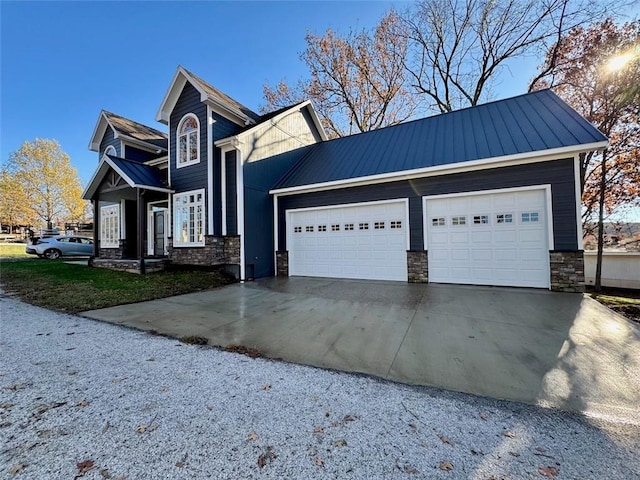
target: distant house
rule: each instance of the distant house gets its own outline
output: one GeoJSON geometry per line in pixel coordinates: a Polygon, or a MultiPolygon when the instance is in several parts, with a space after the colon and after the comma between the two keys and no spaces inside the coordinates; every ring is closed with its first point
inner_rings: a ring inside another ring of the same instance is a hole
{"type": "Polygon", "coordinates": [[[179,66],[155,118],[167,126],[168,134],[102,110],[89,146],[99,154],[100,163],[83,196],[94,204],[96,246],[94,263],[112,265],[156,256],[180,264],[222,266],[241,280],[277,275],[535,287],[571,292],[585,288],[580,215],[578,154],[606,147],[607,138],[550,91],[545,90],[339,139],[328,140],[312,104],[307,101],[260,116],[185,69],[179,66]]]}

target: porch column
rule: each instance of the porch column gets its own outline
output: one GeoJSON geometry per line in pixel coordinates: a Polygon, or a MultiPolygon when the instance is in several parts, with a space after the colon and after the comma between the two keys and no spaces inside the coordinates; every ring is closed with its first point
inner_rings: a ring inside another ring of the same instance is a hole
{"type": "Polygon", "coordinates": [[[100,242],[99,233],[100,210],[99,207],[99,196],[97,195],[93,201],[93,220],[94,218],[93,227],[93,236],[94,240],[93,245],[93,257],[95,258],[99,256],[99,240],[100,242]]]}
{"type": "Polygon", "coordinates": [[[139,261],[139,269],[141,274],[145,274],[144,249],[144,239],[145,217],[145,208],[143,194],[143,190],[140,188],[136,188],[137,198],[138,215],[137,238],[138,239],[137,246],[137,254],[139,261]]]}

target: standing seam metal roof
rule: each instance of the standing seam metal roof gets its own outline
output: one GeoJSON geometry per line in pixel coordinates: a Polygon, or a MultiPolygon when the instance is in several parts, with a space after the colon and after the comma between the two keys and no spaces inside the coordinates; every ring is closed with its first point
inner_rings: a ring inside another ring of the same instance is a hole
{"type": "Polygon", "coordinates": [[[605,136],[552,92],[547,89],[502,100],[363,133],[319,143],[313,146],[287,174],[278,182],[274,189],[322,183],[423,168],[566,147],[573,147],[607,141],[605,136]]]}
{"type": "Polygon", "coordinates": [[[160,171],[157,167],[146,165],[139,162],[108,155],[108,157],[136,186],[169,189],[160,171]]]}

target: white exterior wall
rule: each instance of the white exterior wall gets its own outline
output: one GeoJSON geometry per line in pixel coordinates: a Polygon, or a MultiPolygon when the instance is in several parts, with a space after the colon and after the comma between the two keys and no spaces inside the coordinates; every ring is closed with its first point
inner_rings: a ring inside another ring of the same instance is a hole
{"type": "MultiPolygon", "coordinates": [[[[601,285],[605,286],[623,288],[640,289],[640,252],[603,252],[601,285]]],[[[585,266],[585,283],[592,286],[595,282],[595,277],[597,257],[597,252],[585,252],[584,256],[585,266]]]]}
{"type": "Polygon", "coordinates": [[[294,111],[282,118],[265,122],[265,124],[257,128],[256,131],[242,139],[243,145],[243,154],[245,162],[252,162],[311,144],[316,142],[315,138],[310,126],[304,116],[300,111],[294,111]]]}

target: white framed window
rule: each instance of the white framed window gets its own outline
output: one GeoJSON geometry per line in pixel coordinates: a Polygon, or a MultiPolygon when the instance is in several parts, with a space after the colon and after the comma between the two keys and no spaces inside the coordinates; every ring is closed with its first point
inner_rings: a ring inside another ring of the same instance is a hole
{"type": "Polygon", "coordinates": [[[332,224],[331,226],[331,230],[334,231],[340,231],[340,225],[338,224],[332,224]]]}
{"type": "Polygon", "coordinates": [[[368,230],[369,228],[369,223],[367,222],[361,222],[363,223],[359,223],[359,230],[368,230]]]}
{"type": "Polygon", "coordinates": [[[295,226],[294,229],[294,233],[301,233],[302,231],[302,227],[300,226],[295,226]]]}
{"type": "Polygon", "coordinates": [[[445,226],[445,218],[443,217],[436,217],[432,218],[432,226],[445,226]]]}
{"type": "Polygon", "coordinates": [[[318,232],[326,232],[327,230],[327,226],[325,225],[318,225],[318,232]]]}
{"type": "Polygon", "coordinates": [[[466,216],[453,216],[455,217],[451,217],[451,221],[452,225],[466,225],[466,216]]]}
{"type": "Polygon", "coordinates": [[[174,213],[174,237],[173,242],[174,246],[200,246],[204,245],[204,189],[175,194],[173,199],[174,213]]]}
{"type": "Polygon", "coordinates": [[[402,221],[400,220],[396,220],[398,221],[391,221],[390,224],[390,228],[393,229],[401,229],[402,227],[402,221]]]}
{"type": "Polygon", "coordinates": [[[112,205],[104,206],[100,208],[100,248],[119,248],[120,230],[120,204],[114,204],[112,205]]]}
{"type": "Polygon", "coordinates": [[[538,222],[539,220],[539,213],[537,212],[526,212],[521,214],[521,222],[523,223],[534,222],[538,222]]]}
{"type": "Polygon", "coordinates": [[[350,231],[354,230],[354,224],[352,223],[346,223],[344,226],[344,230],[349,231],[350,231]]]}
{"type": "Polygon", "coordinates": [[[496,216],[496,220],[497,224],[502,224],[513,223],[513,214],[497,214],[496,216]]]}
{"type": "Polygon", "coordinates": [[[190,113],[185,115],[178,124],[177,131],[177,154],[176,167],[178,168],[197,163],[199,162],[200,149],[199,146],[199,122],[196,116],[190,113]]]}
{"type": "Polygon", "coordinates": [[[117,153],[115,147],[111,145],[109,145],[105,150],[104,154],[105,153],[107,155],[117,156],[117,153]]]}
{"type": "Polygon", "coordinates": [[[314,231],[314,226],[306,226],[305,231],[309,233],[315,232],[314,231]]]}
{"type": "Polygon", "coordinates": [[[487,215],[474,215],[473,218],[473,223],[477,225],[480,224],[488,224],[489,222],[489,216],[487,215]]]}
{"type": "Polygon", "coordinates": [[[374,229],[378,230],[380,229],[384,229],[385,227],[385,222],[383,221],[381,222],[374,222],[374,229]]]}

